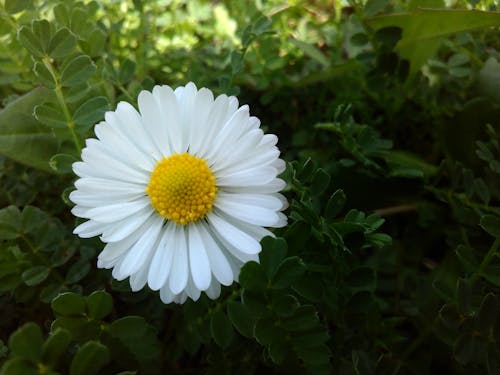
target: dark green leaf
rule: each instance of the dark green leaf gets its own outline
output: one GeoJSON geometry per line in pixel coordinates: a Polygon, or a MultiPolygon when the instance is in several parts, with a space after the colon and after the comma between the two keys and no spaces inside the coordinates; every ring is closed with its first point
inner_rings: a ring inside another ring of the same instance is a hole
{"type": "Polygon", "coordinates": [[[60,109],[54,107],[54,106],[48,104],[39,105],[35,106],[34,111],[34,115],[36,119],[45,125],[52,128],[67,128],[67,123],[63,113],[62,113],[60,109]]]}
{"type": "Polygon", "coordinates": [[[118,75],[118,78],[121,83],[125,84],[129,83],[132,79],[135,71],[136,66],[135,62],[129,59],[125,59],[121,65],[120,68],[118,75]]]}
{"type": "Polygon", "coordinates": [[[287,287],[294,283],[305,271],[304,262],[298,257],[289,257],[282,261],[277,270],[271,282],[273,289],[282,289],[287,287]]]}
{"type": "Polygon", "coordinates": [[[470,283],[465,279],[459,279],[457,282],[457,299],[459,312],[464,315],[472,315],[472,307],[471,303],[472,295],[472,291],[470,283]]]}
{"type": "Polygon", "coordinates": [[[103,119],[104,114],[109,108],[109,104],[107,98],[101,96],[90,99],[84,103],[77,109],[73,115],[73,120],[77,126],[77,130],[81,132],[85,132],[98,121],[103,119]]]}
{"type": "Polygon", "coordinates": [[[491,235],[497,238],[500,238],[500,220],[497,216],[489,215],[485,215],[481,217],[480,226],[487,232],[491,235]]]}
{"type": "Polygon", "coordinates": [[[24,325],[11,335],[9,342],[9,346],[12,354],[35,362],[39,361],[41,354],[41,349],[43,342],[42,332],[38,325],[30,322],[24,325]]]}
{"type": "Polygon", "coordinates": [[[223,348],[229,347],[233,337],[233,328],[227,316],[221,310],[212,315],[210,322],[211,334],[217,344],[223,348]]]}
{"type": "Polygon", "coordinates": [[[283,294],[280,292],[273,296],[271,308],[276,313],[281,316],[288,316],[292,315],[295,311],[300,305],[300,304],[296,297],[290,294],[283,294]]]}
{"type": "MultiPolygon", "coordinates": [[[[73,340],[79,343],[98,338],[101,330],[100,323],[99,321],[90,320],[86,317],[82,315],[83,316],[63,316],[58,318],[52,323],[51,328],[52,331],[55,331],[60,328],[65,329],[71,333],[73,340]]],[[[72,307],[66,307],[69,309],[72,307]]]]}
{"type": "Polygon", "coordinates": [[[72,53],[77,43],[77,39],[65,26],[57,31],[50,42],[48,50],[50,56],[54,58],[59,58],[64,57],[72,53]]]}
{"type": "Polygon", "coordinates": [[[39,284],[45,280],[48,276],[50,274],[50,270],[51,269],[46,266],[35,266],[28,269],[22,273],[22,278],[25,284],[29,286],[34,286],[39,284]]]}
{"type": "Polygon", "coordinates": [[[309,330],[317,326],[319,323],[316,310],[313,306],[306,305],[298,308],[291,317],[289,317],[284,321],[283,326],[286,329],[290,331],[304,331],[309,330]]]}
{"type": "Polygon", "coordinates": [[[278,327],[275,320],[271,318],[265,318],[257,321],[254,332],[256,340],[262,345],[268,345],[275,341],[279,341],[283,334],[282,330],[278,327]]]}
{"type": "Polygon", "coordinates": [[[492,293],[488,293],[484,298],[479,309],[477,320],[478,327],[480,331],[484,337],[489,337],[493,334],[499,315],[500,309],[500,305],[497,297],[492,293]]]}
{"type": "Polygon", "coordinates": [[[18,208],[14,206],[8,206],[8,207],[0,209],[0,239],[3,240],[14,239],[18,237],[20,233],[21,229],[21,214],[18,208]]]}
{"type": "Polygon", "coordinates": [[[109,362],[109,351],[107,347],[96,341],[89,341],[79,348],[71,363],[69,375],[90,375],[98,373],[103,366],[109,362]]]}
{"type": "Polygon", "coordinates": [[[66,281],[70,283],[74,283],[79,281],[85,277],[89,272],[91,268],[89,261],[85,259],[80,259],[70,267],[69,268],[66,274],[66,281]]]}
{"type": "Polygon", "coordinates": [[[62,329],[58,329],[51,334],[43,345],[42,350],[42,362],[47,365],[53,368],[57,365],[71,341],[71,335],[68,330],[62,329]]]}
{"type": "Polygon", "coordinates": [[[253,337],[253,331],[255,324],[255,319],[245,305],[237,302],[232,301],[228,303],[227,310],[228,316],[232,323],[239,333],[248,338],[253,337]]]}
{"type": "Polygon", "coordinates": [[[69,87],[77,85],[82,83],[86,81],[95,73],[96,67],[92,61],[88,56],[84,55],[80,55],[72,59],[64,68],[61,74],[61,84],[64,86],[69,87]]]}
{"type": "Polygon", "coordinates": [[[311,184],[311,192],[312,194],[317,196],[319,195],[328,188],[330,181],[330,175],[322,169],[320,168],[316,170],[313,176],[311,184]]]}
{"type": "Polygon", "coordinates": [[[1,369],[1,375],[39,375],[38,369],[35,364],[29,361],[19,357],[15,357],[11,359],[4,363],[1,369]]]}
{"type": "Polygon", "coordinates": [[[44,51],[40,41],[38,37],[36,37],[30,28],[26,26],[22,26],[18,32],[18,39],[22,46],[26,48],[30,53],[37,57],[41,57],[44,56],[44,51]]]}
{"type": "Polygon", "coordinates": [[[51,304],[52,309],[57,313],[61,315],[69,316],[76,315],[82,315],[85,313],[86,305],[85,298],[78,294],[69,292],[61,294],[54,299],[51,304]]]}
{"type": "Polygon", "coordinates": [[[262,251],[259,255],[261,267],[265,272],[268,279],[272,278],[282,260],[285,258],[287,250],[287,245],[286,241],[282,238],[273,238],[268,236],[261,239],[262,251]]]}
{"type": "Polygon", "coordinates": [[[261,266],[257,262],[251,261],[245,264],[242,268],[239,277],[239,281],[242,287],[254,291],[260,291],[264,290],[267,286],[267,278],[261,266]]]}
{"type": "Polygon", "coordinates": [[[74,162],[79,161],[73,155],[63,154],[56,154],[50,159],[49,164],[52,169],[57,172],[61,174],[69,174],[73,173],[72,166],[74,162]]]}
{"type": "Polygon", "coordinates": [[[88,317],[98,320],[102,319],[110,314],[113,308],[113,300],[110,294],[106,292],[101,290],[102,291],[94,291],[91,295],[87,297],[87,303],[88,317]]]}
{"type": "Polygon", "coordinates": [[[376,275],[374,270],[368,267],[360,267],[353,269],[345,281],[356,291],[363,290],[375,290],[376,286],[376,275]]]}
{"type": "Polygon", "coordinates": [[[345,205],[346,201],[346,196],[342,189],[337,189],[332,195],[329,199],[327,203],[324,215],[327,220],[332,220],[337,217],[337,216],[341,211],[345,205]]]}

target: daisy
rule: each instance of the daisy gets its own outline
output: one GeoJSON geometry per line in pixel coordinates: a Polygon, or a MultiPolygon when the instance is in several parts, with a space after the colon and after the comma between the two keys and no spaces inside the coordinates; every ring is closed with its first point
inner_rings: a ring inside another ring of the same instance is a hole
{"type": "Polygon", "coordinates": [[[75,183],[76,189],[69,197],[76,204],[72,211],[74,215],[88,220],[77,227],[73,232],[83,238],[98,236],[106,245],[98,257],[97,267],[112,269],[112,276],[119,281],[129,277],[132,290],[141,290],[146,284],[153,290],[159,290],[163,303],[182,303],[189,297],[196,301],[203,290],[212,300],[219,296],[222,285],[228,286],[237,280],[242,265],[249,260],[258,261],[261,238],[272,234],[266,227],[283,227],[287,221],[283,211],[288,203],[280,193],[286,182],[276,177],[285,169],[285,163],[280,159],[276,135],[262,133],[259,119],[250,115],[248,105],[239,106],[237,98],[221,95],[214,99],[212,92],[205,88],[198,89],[192,82],[173,90],[168,86],[155,86],[152,91],[142,91],[138,98],[139,112],[127,102],[120,102],[115,111],[106,112],[104,121],[94,127],[96,139],[87,139],[81,162],[73,163],[73,170],[79,178],[75,183]]]}

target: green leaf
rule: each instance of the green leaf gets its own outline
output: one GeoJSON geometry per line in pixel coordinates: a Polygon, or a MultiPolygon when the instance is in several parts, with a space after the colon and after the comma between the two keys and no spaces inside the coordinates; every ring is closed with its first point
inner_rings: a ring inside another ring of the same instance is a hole
{"type": "Polygon", "coordinates": [[[481,275],[491,283],[495,285],[496,286],[500,286],[500,265],[489,265],[487,268],[482,271],[481,275]]]}
{"type": "Polygon", "coordinates": [[[50,268],[46,266],[36,266],[28,269],[22,273],[22,279],[26,285],[30,286],[34,286],[39,284],[47,278],[50,273],[50,268]]]}
{"type": "Polygon", "coordinates": [[[51,306],[53,311],[61,315],[67,316],[78,315],[84,315],[86,308],[86,302],[84,297],[80,295],[75,293],[68,292],[59,295],[52,301],[51,306]]]}
{"type": "Polygon", "coordinates": [[[354,291],[369,290],[376,290],[376,275],[374,270],[368,267],[358,267],[353,269],[348,276],[345,281],[354,291]]]}
{"type": "Polygon", "coordinates": [[[325,213],[325,218],[330,221],[337,217],[337,216],[341,211],[345,205],[346,201],[346,196],[342,189],[337,189],[332,195],[329,199],[326,206],[325,213]]]}
{"type": "Polygon", "coordinates": [[[21,231],[21,214],[18,208],[14,206],[8,206],[8,207],[0,209],[0,240],[14,239],[18,237],[21,231]]]}
{"type": "Polygon", "coordinates": [[[233,301],[228,302],[227,310],[228,316],[234,326],[240,334],[244,336],[249,338],[253,337],[253,332],[255,324],[255,319],[246,306],[240,303],[233,301]]]}
{"type": "Polygon", "coordinates": [[[283,333],[281,329],[276,325],[276,321],[271,318],[264,318],[266,319],[261,319],[257,321],[254,332],[256,340],[262,345],[268,345],[275,341],[279,341],[283,333]]]}
{"type": "Polygon", "coordinates": [[[34,20],[32,23],[32,30],[34,35],[39,38],[40,45],[44,54],[48,49],[48,48],[52,34],[50,23],[47,20],[43,19],[41,20],[34,20]]]}
{"type": "Polygon", "coordinates": [[[91,57],[99,56],[101,55],[103,50],[105,47],[106,37],[106,33],[104,33],[101,29],[97,28],[92,31],[87,39],[87,43],[89,44],[90,48],[89,53],[91,57]]]}
{"type": "Polygon", "coordinates": [[[277,270],[276,273],[271,281],[272,288],[277,289],[282,289],[287,287],[294,283],[305,271],[304,263],[300,258],[295,256],[296,257],[289,257],[282,261],[277,270]]]}
{"type": "Polygon", "coordinates": [[[53,368],[57,365],[71,341],[71,335],[68,330],[62,329],[58,329],[52,333],[45,342],[42,347],[42,362],[47,365],[53,368]]]}
{"type": "Polygon", "coordinates": [[[127,84],[132,80],[136,67],[136,63],[133,61],[129,59],[125,59],[122,63],[120,67],[120,69],[118,75],[119,82],[124,83],[122,84],[127,84]]]}
{"type": "Polygon", "coordinates": [[[217,344],[223,348],[228,348],[233,338],[233,328],[230,321],[226,315],[223,311],[219,311],[211,316],[210,324],[211,334],[217,344]]]}
{"type": "Polygon", "coordinates": [[[477,321],[478,327],[480,331],[484,337],[489,337],[491,333],[495,331],[495,326],[497,322],[500,310],[500,305],[497,297],[492,293],[488,293],[484,298],[479,309],[476,321],[477,321]]]}
{"type": "Polygon", "coordinates": [[[15,14],[29,8],[32,2],[29,0],[5,0],[4,7],[5,11],[10,14],[15,14]]]}
{"type": "Polygon", "coordinates": [[[465,279],[459,279],[457,282],[457,300],[459,312],[464,315],[471,315],[473,311],[471,302],[472,296],[472,291],[470,283],[465,279]]]}
{"type": "Polygon", "coordinates": [[[70,267],[69,268],[66,274],[66,281],[70,283],[75,283],[79,281],[85,277],[90,271],[91,267],[89,261],[85,259],[80,259],[70,267]]]}
{"type": "Polygon", "coordinates": [[[90,375],[98,373],[101,368],[109,362],[110,358],[108,348],[102,344],[96,341],[89,341],[79,348],[70,365],[70,375],[90,375]]]}
{"type": "Polygon", "coordinates": [[[313,306],[305,305],[298,308],[291,317],[288,317],[283,323],[283,327],[289,331],[306,331],[315,328],[319,323],[316,310],[313,306]]]}
{"type": "Polygon", "coordinates": [[[288,316],[292,315],[295,311],[300,305],[300,304],[296,297],[290,294],[283,294],[280,292],[273,296],[272,302],[271,309],[281,316],[288,316]]]}
{"type": "Polygon", "coordinates": [[[27,165],[47,171],[51,171],[48,162],[51,156],[58,152],[59,143],[57,138],[52,130],[40,124],[32,115],[34,105],[42,103],[48,98],[49,90],[42,88],[37,88],[13,101],[2,110],[0,112],[0,154],[27,165]]]}
{"type": "Polygon", "coordinates": [[[315,46],[305,42],[299,40],[292,37],[290,41],[305,54],[312,58],[314,60],[321,64],[325,68],[330,68],[330,62],[328,58],[315,46]]]}
{"type": "Polygon", "coordinates": [[[494,237],[499,238],[500,238],[500,220],[497,216],[489,215],[484,215],[483,217],[482,215],[480,222],[480,226],[487,232],[494,237]]]}
{"type": "Polygon", "coordinates": [[[367,20],[368,24],[376,30],[388,27],[398,27],[402,29],[402,37],[396,45],[395,50],[399,52],[402,57],[410,60],[410,76],[414,75],[426,63],[428,59],[434,56],[443,38],[456,33],[493,26],[498,26],[500,23],[500,13],[496,12],[485,12],[476,10],[450,9],[418,9],[413,12],[378,16],[367,20]]]}
{"type": "Polygon", "coordinates": [[[315,172],[312,178],[311,187],[311,193],[316,196],[319,195],[328,188],[330,181],[330,175],[323,170],[324,169],[318,168],[315,172]]]}
{"type": "Polygon", "coordinates": [[[36,362],[40,359],[41,353],[41,348],[43,343],[43,339],[41,330],[37,324],[31,322],[24,325],[12,334],[9,340],[9,345],[12,355],[17,356],[36,362]]]}
{"type": "Polygon", "coordinates": [[[70,17],[67,9],[64,3],[60,3],[55,6],[53,10],[56,21],[61,25],[69,26],[70,24],[70,17]]]}
{"type": "Polygon", "coordinates": [[[91,98],[80,106],[73,115],[73,119],[77,128],[78,132],[85,132],[98,121],[103,119],[104,114],[109,108],[109,104],[107,98],[101,96],[99,97],[91,98]]]}
{"type": "Polygon", "coordinates": [[[486,96],[497,102],[500,102],[500,90],[497,88],[500,87],[500,62],[494,57],[492,56],[487,59],[479,73],[477,85],[478,89],[482,95],[486,96]]]}
{"type": "Polygon", "coordinates": [[[285,257],[287,252],[287,245],[286,241],[282,238],[274,238],[269,236],[265,236],[261,241],[262,251],[259,255],[261,267],[265,272],[268,279],[271,279],[274,275],[278,267],[281,262],[285,257]]]}
{"type": "Polygon", "coordinates": [[[52,38],[49,45],[48,50],[49,55],[54,58],[59,58],[64,57],[72,53],[77,45],[77,39],[66,27],[62,27],[64,28],[59,29],[52,38]]]}
{"type": "Polygon", "coordinates": [[[106,292],[101,290],[102,291],[94,291],[91,295],[87,297],[87,306],[88,316],[94,319],[98,320],[102,319],[110,314],[113,308],[113,300],[110,294],[106,292]]]}
{"type": "Polygon", "coordinates": [[[49,164],[52,169],[56,172],[62,174],[73,174],[72,165],[74,162],[79,161],[73,155],[63,154],[56,154],[50,159],[49,164]]]}
{"type": "Polygon", "coordinates": [[[30,28],[26,26],[22,26],[19,30],[17,35],[18,39],[22,46],[26,48],[30,53],[37,57],[44,57],[44,52],[43,47],[39,39],[38,39],[30,28]]]}
{"type": "Polygon", "coordinates": [[[79,343],[98,338],[101,331],[100,322],[93,320],[89,320],[86,316],[80,315],[82,316],[63,316],[58,318],[52,323],[51,328],[52,331],[56,331],[58,329],[65,329],[71,333],[73,340],[79,343]]]}
{"type": "Polygon", "coordinates": [[[43,62],[37,61],[39,62],[35,62],[34,68],[34,72],[35,74],[39,79],[41,84],[42,84],[48,88],[52,88],[51,89],[55,88],[55,83],[54,78],[43,62]]]}
{"type": "Polygon", "coordinates": [[[63,69],[61,75],[61,84],[64,86],[69,87],[77,85],[82,83],[89,79],[94,73],[96,69],[96,67],[92,61],[89,56],[84,55],[80,55],[72,59],[63,69]]]}
{"type": "Polygon", "coordinates": [[[16,357],[9,360],[3,364],[0,374],[3,375],[38,375],[40,374],[35,364],[22,358],[16,357]]]}
{"type": "Polygon", "coordinates": [[[239,281],[242,287],[248,289],[255,291],[260,291],[264,290],[267,286],[267,278],[261,266],[257,263],[253,261],[249,261],[242,268],[239,277],[239,281]]]}
{"type": "Polygon", "coordinates": [[[36,119],[45,125],[52,128],[58,128],[62,129],[67,127],[67,123],[62,112],[59,109],[47,104],[42,104],[44,105],[39,105],[35,106],[34,111],[34,115],[36,119]]]}

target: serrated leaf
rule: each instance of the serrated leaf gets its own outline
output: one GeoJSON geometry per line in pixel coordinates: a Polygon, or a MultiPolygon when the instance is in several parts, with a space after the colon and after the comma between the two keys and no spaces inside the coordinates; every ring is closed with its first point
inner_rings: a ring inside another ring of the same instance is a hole
{"type": "Polygon", "coordinates": [[[71,335],[68,330],[62,329],[58,329],[52,333],[45,342],[42,347],[42,362],[50,367],[54,368],[60,360],[71,341],[71,335]]]}
{"type": "Polygon", "coordinates": [[[231,301],[228,303],[227,310],[228,316],[232,323],[239,333],[246,337],[250,338],[253,337],[253,331],[255,324],[255,319],[246,306],[237,302],[231,301]]]}
{"type": "Polygon", "coordinates": [[[106,292],[101,290],[102,291],[94,291],[91,295],[87,297],[87,306],[88,316],[94,319],[98,320],[102,319],[110,314],[113,308],[113,300],[110,294],[106,292]]]}
{"type": "Polygon", "coordinates": [[[221,310],[211,316],[210,324],[211,334],[217,344],[223,348],[229,347],[233,337],[233,328],[227,316],[221,310]]]}
{"type": "Polygon", "coordinates": [[[42,266],[36,266],[28,269],[22,273],[22,279],[26,285],[30,286],[34,286],[39,284],[45,280],[49,276],[50,272],[50,268],[40,265],[42,266]]]}
{"type": "Polygon", "coordinates": [[[96,67],[92,61],[89,56],[84,55],[80,55],[72,59],[64,68],[61,74],[61,84],[64,86],[69,87],[77,85],[83,83],[93,75],[96,69],[96,67]]]}
{"type": "Polygon", "coordinates": [[[24,325],[12,334],[9,340],[9,347],[13,355],[21,357],[36,362],[38,361],[41,355],[41,348],[43,343],[43,339],[41,330],[37,324],[31,322],[24,325]]]}
{"type": "Polygon", "coordinates": [[[52,38],[49,45],[48,50],[49,55],[54,58],[59,58],[67,56],[73,52],[77,43],[77,39],[66,27],[62,27],[64,28],[59,29],[52,38]]]}
{"type": "Polygon", "coordinates": [[[305,271],[304,262],[298,257],[289,257],[282,261],[279,266],[272,280],[271,279],[271,284],[273,289],[282,289],[287,287],[294,283],[305,271]]]}
{"type": "Polygon", "coordinates": [[[22,46],[26,48],[30,53],[37,57],[44,57],[44,51],[39,39],[36,37],[30,28],[26,26],[22,26],[19,30],[17,35],[18,39],[22,46]]]}
{"type": "Polygon", "coordinates": [[[109,108],[109,104],[107,98],[101,96],[99,97],[91,98],[84,103],[77,109],[73,115],[73,119],[75,123],[79,132],[85,132],[98,121],[103,119],[105,113],[109,108]]]}
{"type": "Polygon", "coordinates": [[[90,375],[98,373],[101,368],[110,361],[109,351],[107,347],[96,341],[89,341],[79,348],[70,365],[70,375],[90,375]]]}
{"type": "Polygon", "coordinates": [[[85,314],[86,308],[86,302],[84,297],[80,295],[75,293],[68,292],[59,295],[52,301],[51,306],[53,311],[61,315],[68,316],[72,316],[81,315],[85,314]]]}

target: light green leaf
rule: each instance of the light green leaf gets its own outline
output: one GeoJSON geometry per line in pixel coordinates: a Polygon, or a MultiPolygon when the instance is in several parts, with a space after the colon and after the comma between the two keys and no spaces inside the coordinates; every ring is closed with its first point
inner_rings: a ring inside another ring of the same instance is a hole
{"type": "Polygon", "coordinates": [[[315,46],[305,42],[299,40],[292,37],[290,40],[294,45],[307,55],[319,63],[325,68],[330,67],[330,62],[326,56],[315,46]]]}
{"type": "Polygon", "coordinates": [[[98,373],[103,366],[109,362],[110,358],[108,348],[102,344],[96,341],[90,341],[82,345],[72,360],[69,375],[90,375],[98,373]]]}
{"type": "Polygon", "coordinates": [[[45,125],[52,128],[57,128],[62,129],[67,127],[65,118],[63,114],[59,109],[52,106],[48,104],[39,105],[35,106],[34,111],[34,115],[36,119],[45,125]]]}
{"type": "Polygon", "coordinates": [[[61,84],[64,86],[69,87],[77,85],[82,83],[92,76],[96,69],[96,67],[91,60],[89,56],[84,55],[80,55],[71,60],[63,69],[61,75],[61,84]]]}
{"type": "Polygon", "coordinates": [[[72,53],[76,45],[77,41],[76,37],[65,27],[58,30],[51,40],[48,50],[49,55],[54,58],[59,58],[64,57],[72,53]]]}
{"type": "Polygon", "coordinates": [[[27,165],[47,171],[51,171],[48,162],[51,156],[58,152],[59,142],[52,130],[39,123],[32,115],[34,105],[42,103],[47,99],[49,91],[42,88],[37,88],[15,100],[2,110],[0,112],[0,154],[27,165]]]}
{"type": "Polygon", "coordinates": [[[48,49],[52,34],[51,25],[47,20],[43,19],[41,20],[34,20],[32,23],[32,30],[34,34],[39,40],[42,50],[45,53],[48,49]]]}
{"type": "Polygon", "coordinates": [[[48,88],[53,88],[55,87],[55,83],[54,78],[50,72],[42,62],[38,61],[39,62],[36,62],[33,69],[35,74],[39,79],[42,84],[48,88]]]}
{"type": "Polygon", "coordinates": [[[418,9],[413,12],[379,16],[368,19],[367,23],[376,30],[388,27],[398,27],[402,29],[402,37],[396,45],[395,50],[399,52],[402,57],[410,61],[410,76],[414,75],[437,51],[443,38],[456,33],[487,27],[500,25],[500,12],[486,12],[475,10],[471,10],[455,9],[451,10],[446,9],[418,9]]]}
{"type": "Polygon", "coordinates": [[[35,266],[28,269],[22,273],[22,278],[25,284],[29,286],[34,286],[39,284],[45,280],[48,276],[50,273],[50,268],[46,267],[48,266],[35,266]]]}
{"type": "Polygon", "coordinates": [[[67,292],[59,295],[52,301],[51,306],[54,311],[59,314],[67,316],[77,315],[81,315],[85,313],[86,309],[86,302],[84,297],[78,294],[74,293],[67,292]]]}
{"type": "Polygon", "coordinates": [[[14,14],[20,12],[29,8],[32,2],[29,0],[5,0],[4,7],[5,11],[10,14],[14,14]]]}
{"type": "Polygon", "coordinates": [[[31,322],[25,324],[15,332],[12,335],[9,340],[9,346],[12,354],[35,362],[39,360],[41,353],[41,348],[43,343],[43,339],[41,330],[37,324],[31,322]]]}

